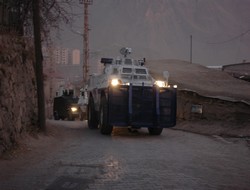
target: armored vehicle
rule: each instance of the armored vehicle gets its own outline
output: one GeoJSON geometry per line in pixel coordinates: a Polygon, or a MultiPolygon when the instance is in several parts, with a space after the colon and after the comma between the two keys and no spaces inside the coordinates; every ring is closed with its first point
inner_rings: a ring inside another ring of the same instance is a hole
{"type": "MultiPolygon", "coordinates": [[[[111,58],[102,58],[100,62],[104,64],[103,74],[90,76],[88,84],[88,107],[87,111],[88,123],[88,128],[99,128],[101,133],[109,135],[111,134],[114,126],[119,127],[128,127],[137,128],[146,127],[151,135],[161,135],[163,128],[173,127],[176,123],[176,86],[170,86],[167,81],[160,81],[156,80],[150,75],[148,70],[145,66],[145,60],[135,60],[127,57],[131,52],[131,48],[122,48],[120,51],[124,57],[115,59],[111,58]]],[[[165,72],[165,76],[169,73],[165,72]]]]}
{"type": "Polygon", "coordinates": [[[56,120],[62,119],[63,120],[67,118],[68,120],[72,121],[79,117],[79,107],[77,103],[78,103],[78,98],[74,97],[72,91],[69,91],[65,90],[62,95],[54,98],[53,111],[55,121],[56,120]]]}

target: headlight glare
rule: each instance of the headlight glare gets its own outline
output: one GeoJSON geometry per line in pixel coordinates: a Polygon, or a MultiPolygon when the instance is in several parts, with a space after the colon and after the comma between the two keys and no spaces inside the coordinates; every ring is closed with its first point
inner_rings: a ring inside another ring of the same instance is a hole
{"type": "Polygon", "coordinates": [[[71,107],[71,111],[74,112],[78,111],[77,110],[77,108],[75,107],[71,107]]]}
{"type": "Polygon", "coordinates": [[[157,80],[156,82],[155,80],[155,85],[157,85],[159,87],[166,87],[166,82],[165,81],[161,81],[157,80]]]}
{"type": "Polygon", "coordinates": [[[119,79],[118,79],[113,79],[112,78],[111,83],[112,86],[116,86],[122,83],[121,82],[119,79]]]}

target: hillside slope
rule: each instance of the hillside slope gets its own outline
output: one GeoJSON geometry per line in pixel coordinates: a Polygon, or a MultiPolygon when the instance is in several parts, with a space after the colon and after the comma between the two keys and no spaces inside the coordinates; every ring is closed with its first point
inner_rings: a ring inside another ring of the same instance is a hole
{"type": "Polygon", "coordinates": [[[165,70],[169,71],[170,75],[170,82],[178,85],[178,89],[189,89],[198,93],[205,96],[219,97],[225,99],[240,101],[242,100],[248,102],[250,105],[250,83],[248,82],[233,78],[225,72],[217,70],[207,68],[201,65],[195,64],[191,64],[187,62],[175,60],[159,60],[157,61],[147,61],[146,65],[150,70],[155,77],[162,76],[162,72],[165,70]]]}
{"type": "Polygon", "coordinates": [[[162,77],[162,72],[168,70],[170,74],[169,79],[171,84],[177,84],[178,88],[177,113],[178,123],[175,129],[179,129],[207,135],[216,135],[240,137],[250,137],[250,83],[248,82],[233,78],[228,74],[219,70],[209,69],[203,66],[182,61],[174,60],[159,60],[157,61],[147,61],[146,64],[152,74],[156,79],[162,77]],[[194,105],[202,105],[202,113],[200,114],[191,112],[194,105]]]}

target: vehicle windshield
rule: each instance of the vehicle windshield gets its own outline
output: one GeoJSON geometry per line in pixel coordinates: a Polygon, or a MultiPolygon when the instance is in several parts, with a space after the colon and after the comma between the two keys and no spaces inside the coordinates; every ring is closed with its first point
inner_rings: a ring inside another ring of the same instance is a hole
{"type": "Polygon", "coordinates": [[[118,74],[118,69],[117,68],[113,68],[113,74],[118,74]]]}
{"type": "Polygon", "coordinates": [[[122,71],[122,73],[132,73],[132,68],[123,68],[122,71]]]}
{"type": "Polygon", "coordinates": [[[138,74],[147,74],[146,69],[135,69],[135,73],[138,74]]]}

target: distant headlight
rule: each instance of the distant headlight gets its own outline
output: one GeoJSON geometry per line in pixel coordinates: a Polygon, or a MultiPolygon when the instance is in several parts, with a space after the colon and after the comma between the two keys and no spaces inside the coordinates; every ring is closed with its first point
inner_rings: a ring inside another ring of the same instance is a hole
{"type": "Polygon", "coordinates": [[[155,85],[157,85],[159,87],[166,87],[167,85],[165,81],[155,81],[155,85]]]}
{"type": "Polygon", "coordinates": [[[71,111],[74,112],[76,112],[77,111],[77,107],[71,107],[71,111]]]}
{"type": "Polygon", "coordinates": [[[119,79],[118,79],[113,79],[112,78],[111,83],[112,86],[116,86],[122,83],[121,82],[119,79]]]}
{"type": "Polygon", "coordinates": [[[177,85],[173,85],[173,88],[177,88],[177,85]]]}

